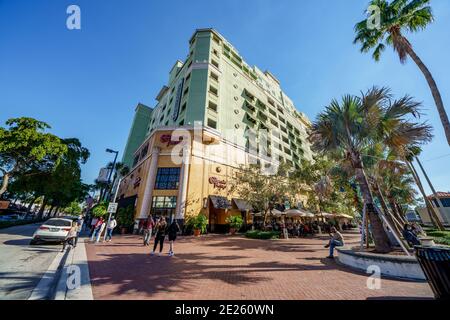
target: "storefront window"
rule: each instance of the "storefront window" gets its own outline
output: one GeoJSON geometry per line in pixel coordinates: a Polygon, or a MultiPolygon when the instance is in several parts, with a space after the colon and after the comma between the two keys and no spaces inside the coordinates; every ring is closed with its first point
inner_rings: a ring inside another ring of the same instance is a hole
{"type": "Polygon", "coordinates": [[[157,190],[174,190],[178,189],[179,180],[180,174],[180,168],[158,168],[156,179],[156,183],[155,188],[157,190]]]}
{"type": "Polygon", "coordinates": [[[171,221],[175,214],[175,210],[177,202],[177,197],[173,196],[165,197],[167,196],[158,196],[152,198],[152,215],[156,217],[160,217],[163,216],[170,221],[171,221]]]}

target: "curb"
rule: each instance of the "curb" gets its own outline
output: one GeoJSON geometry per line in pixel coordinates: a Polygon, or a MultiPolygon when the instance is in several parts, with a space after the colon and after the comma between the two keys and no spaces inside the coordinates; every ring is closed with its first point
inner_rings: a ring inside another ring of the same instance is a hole
{"type": "Polygon", "coordinates": [[[57,281],[61,275],[62,270],[64,266],[67,256],[67,251],[65,252],[59,252],[56,256],[43,276],[36,287],[33,289],[31,294],[28,300],[47,300],[53,298],[53,294],[57,281]]]}

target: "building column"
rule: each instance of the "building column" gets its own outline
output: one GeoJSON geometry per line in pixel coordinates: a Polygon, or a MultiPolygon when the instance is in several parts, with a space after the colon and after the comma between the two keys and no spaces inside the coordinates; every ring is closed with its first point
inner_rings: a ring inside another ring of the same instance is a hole
{"type": "Polygon", "coordinates": [[[145,187],[139,218],[143,219],[147,218],[150,212],[150,207],[152,199],[153,191],[155,185],[158,163],[158,159],[161,148],[155,147],[152,150],[151,161],[148,174],[147,175],[145,187]]]}
{"type": "Polygon", "coordinates": [[[180,180],[178,194],[177,199],[176,214],[175,219],[180,220],[184,220],[185,216],[186,202],[187,194],[188,178],[189,172],[190,156],[190,152],[187,148],[183,150],[183,155],[182,166],[180,172],[180,180]]]}

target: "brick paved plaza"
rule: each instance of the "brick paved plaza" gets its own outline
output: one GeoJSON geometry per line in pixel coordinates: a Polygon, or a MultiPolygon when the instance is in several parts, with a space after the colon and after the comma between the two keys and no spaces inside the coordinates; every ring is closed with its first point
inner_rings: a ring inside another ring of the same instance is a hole
{"type": "MultiPolygon", "coordinates": [[[[383,279],[381,290],[369,290],[366,286],[367,275],[348,270],[325,258],[328,251],[323,248],[326,237],[317,237],[310,239],[270,240],[253,240],[238,236],[210,235],[199,238],[189,237],[180,237],[175,246],[176,257],[167,257],[168,244],[163,257],[149,256],[149,247],[144,247],[139,235],[115,236],[113,242],[94,245],[90,244],[86,245],[94,297],[96,299],[185,299],[189,300],[216,299],[381,299],[432,298],[432,292],[427,283],[383,279]]],[[[349,244],[358,242],[358,234],[344,234],[349,244]]]]}

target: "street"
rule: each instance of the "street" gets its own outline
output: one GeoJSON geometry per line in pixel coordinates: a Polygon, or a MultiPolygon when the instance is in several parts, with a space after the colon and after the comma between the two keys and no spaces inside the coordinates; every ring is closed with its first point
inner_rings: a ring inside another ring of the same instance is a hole
{"type": "Polygon", "coordinates": [[[51,244],[30,246],[29,244],[31,237],[38,226],[38,224],[19,226],[0,230],[0,300],[28,299],[41,278],[48,268],[61,248],[58,244],[51,244]]]}

